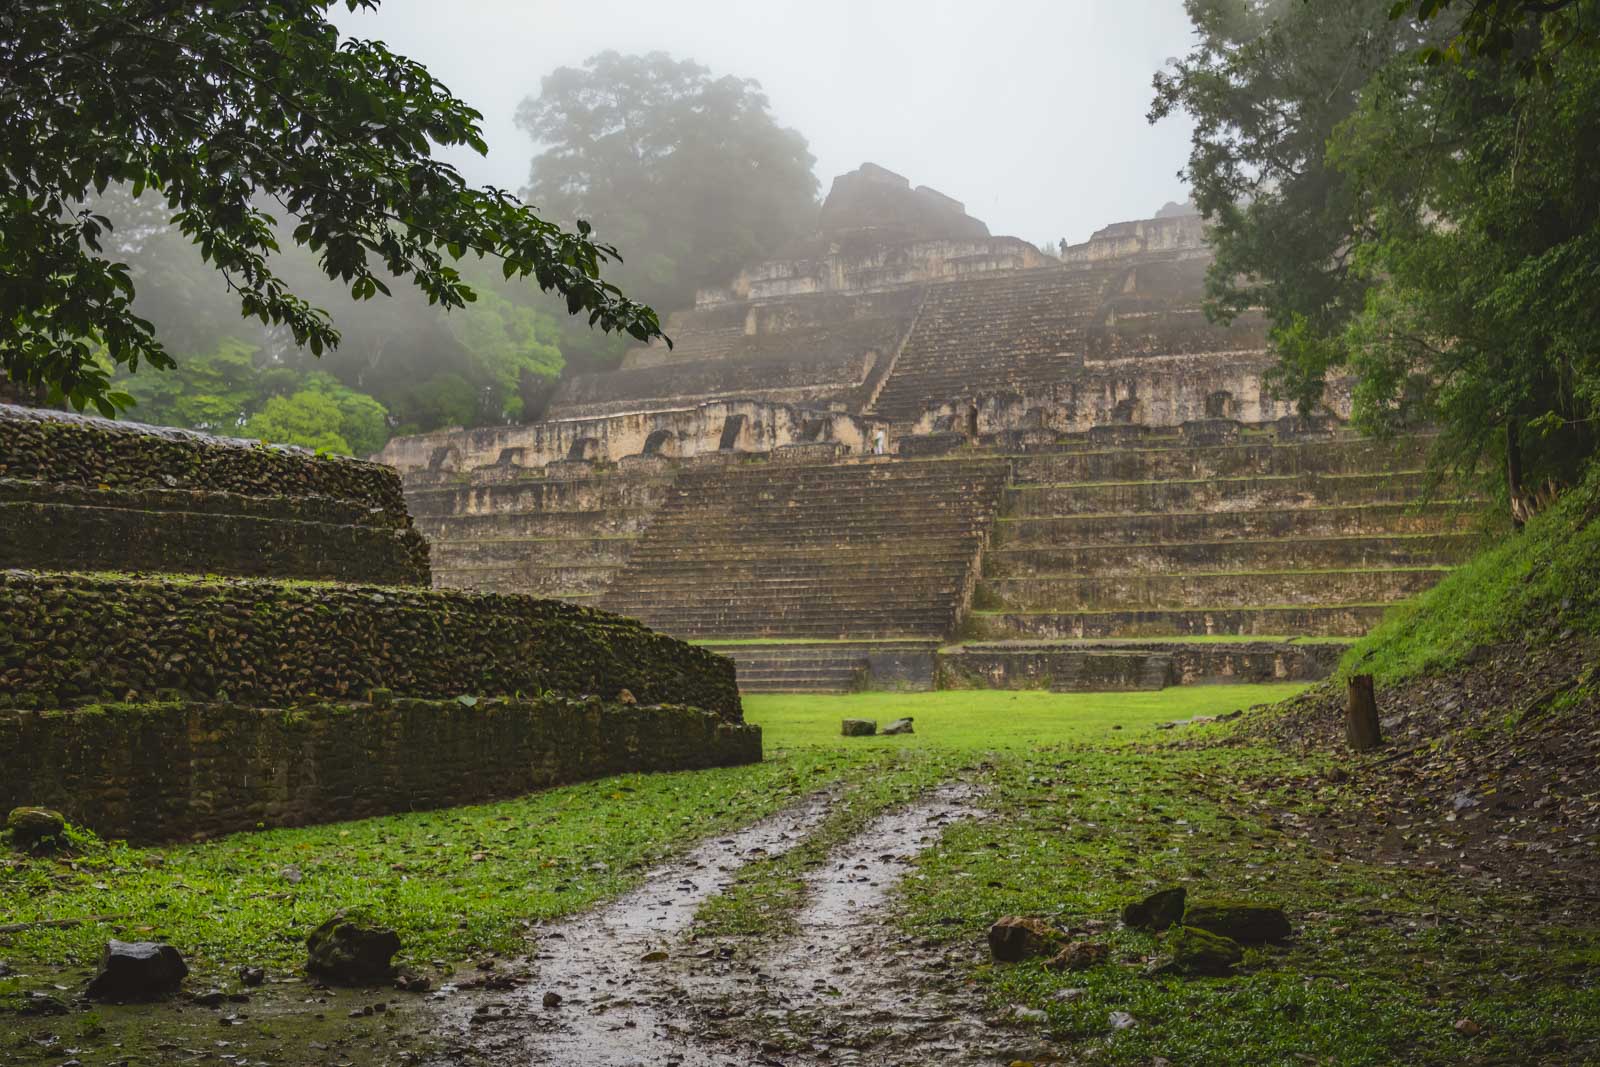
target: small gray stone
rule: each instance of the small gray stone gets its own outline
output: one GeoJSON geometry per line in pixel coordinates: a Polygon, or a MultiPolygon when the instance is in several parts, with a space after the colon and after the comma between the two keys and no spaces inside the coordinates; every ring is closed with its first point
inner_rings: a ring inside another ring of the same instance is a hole
{"type": "Polygon", "coordinates": [[[88,986],[87,995],[92,1000],[124,1002],[153,1000],[176,991],[188,973],[188,967],[176,949],[169,945],[155,942],[140,942],[132,943],[110,940],[104,948],[99,970],[88,986]]]}
{"type": "Polygon", "coordinates": [[[909,717],[893,720],[883,728],[882,733],[886,735],[913,734],[913,719],[909,717]]]}
{"type": "Polygon", "coordinates": [[[876,722],[872,720],[856,719],[843,719],[841,730],[842,735],[847,737],[866,736],[873,736],[877,731],[876,722]]]}

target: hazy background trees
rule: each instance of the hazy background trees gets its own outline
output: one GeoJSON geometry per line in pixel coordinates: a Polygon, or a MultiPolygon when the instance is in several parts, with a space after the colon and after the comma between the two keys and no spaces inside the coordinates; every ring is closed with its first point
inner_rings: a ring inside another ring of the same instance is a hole
{"type": "MultiPolygon", "coordinates": [[[[524,101],[516,119],[537,146],[523,198],[554,219],[593,222],[600,237],[624,250],[624,262],[613,274],[630,293],[664,311],[691,306],[698,288],[723,284],[745,264],[778,252],[787,242],[814,229],[818,208],[814,160],[801,133],[778,125],[757,82],[733,76],[716,77],[704,66],[657,52],[630,56],[608,51],[589,58],[581,68],[562,67],[542,79],[540,94],[524,101]]],[[[613,365],[618,351],[568,345],[568,361],[589,370],[613,365]]]]}
{"type": "MultiPolygon", "coordinates": [[[[286,216],[270,229],[280,249],[269,256],[273,272],[311,308],[331,311],[342,341],[317,356],[285,326],[240,317],[238,296],[171,221],[172,211],[164,197],[113,183],[85,205],[111,222],[107,250],[127,265],[136,294],[131,311],[149,322],[176,365],[168,370],[107,366],[116,388],[133,399],[131,418],[361,455],[377,450],[391,435],[539,418],[560,374],[613,368],[635,338],[593,328],[585,317],[569,316],[566,301],[522,277],[503,278],[494,261],[463,260],[457,265],[476,299],[447,311],[416,289],[397,287],[390,295],[354,302],[344,281],[329,279],[317,253],[292,239],[297,220],[286,216]]],[[[544,78],[541,94],[525,101],[519,118],[537,143],[526,196],[546,218],[595,223],[595,241],[624,247],[625,262],[608,264],[607,279],[662,312],[691,305],[697,288],[724,282],[743,264],[774,252],[815,225],[817,184],[804,137],[777,125],[757,84],[658,53],[630,57],[608,52],[544,78]]]]}

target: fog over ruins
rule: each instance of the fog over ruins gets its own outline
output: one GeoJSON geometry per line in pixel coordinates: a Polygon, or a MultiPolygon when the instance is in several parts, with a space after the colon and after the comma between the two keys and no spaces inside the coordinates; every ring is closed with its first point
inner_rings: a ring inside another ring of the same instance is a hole
{"type": "Polygon", "coordinates": [[[1600,1064],[1600,581],[1600,0],[1215,0],[680,2],[17,0],[0,27],[0,1067],[501,1067],[1126,1067],[1600,1064]]]}

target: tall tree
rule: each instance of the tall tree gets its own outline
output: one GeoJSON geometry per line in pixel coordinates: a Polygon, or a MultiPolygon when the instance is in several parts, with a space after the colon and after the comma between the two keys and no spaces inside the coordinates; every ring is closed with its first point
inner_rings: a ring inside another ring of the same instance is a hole
{"type": "Polygon", "coordinates": [[[661,308],[689,306],[697,288],[725,283],[744,263],[770,253],[815,225],[817,184],[807,143],[798,132],[778,125],[757,82],[730,76],[714,78],[705,67],[660,53],[627,56],[609,50],[592,57],[580,68],[561,68],[543,79],[540,95],[522,103],[517,120],[538,145],[524,197],[545,213],[566,220],[593,220],[599,233],[629,249],[630,259],[616,274],[629,289],[661,308]]]}
{"type": "MultiPolygon", "coordinates": [[[[655,315],[599,276],[616,249],[546,221],[504,190],[469,188],[453,168],[432,157],[433,147],[465,145],[484,153],[478,115],[417,64],[372,41],[343,40],[324,14],[337,0],[16,0],[0,7],[0,370],[24,386],[46,385],[57,398],[112,414],[121,401],[106,365],[170,367],[174,362],[149,322],[131,311],[136,288],[126,264],[107,248],[109,219],[81,205],[116,181],[161,193],[176,225],[225,278],[245,315],[281,326],[318,354],[340,340],[331,320],[284,284],[269,258],[278,245],[267,197],[292,221],[292,240],[315,253],[320,271],[359,300],[390,292],[384,277],[409,278],[431,302],[460,308],[476,295],[453,264],[469,252],[496,258],[505,276],[529,277],[599,326],[647,340],[661,333],[655,315]]],[[[377,0],[341,0],[349,9],[377,7],[377,0]]]]}
{"type": "Polygon", "coordinates": [[[1314,402],[1331,367],[1353,374],[1356,421],[1378,432],[1418,416],[1443,427],[1436,464],[1472,470],[1486,454],[1503,465],[1509,507],[1519,520],[1530,509],[1531,482],[1568,480],[1595,449],[1595,407],[1600,389],[1600,191],[1591,178],[1600,166],[1600,47],[1555,14],[1585,16],[1594,0],[1535,5],[1493,0],[1464,3],[1322,5],[1287,1],[1190,0],[1202,46],[1158,81],[1153,119],[1181,106],[1198,119],[1189,171],[1220,251],[1209,282],[1220,315],[1254,303],[1267,309],[1283,381],[1303,403],[1314,402]],[[1510,43],[1485,36],[1479,13],[1516,9],[1519,20],[1510,43]]]}
{"type": "Polygon", "coordinates": [[[1273,345],[1285,356],[1278,374],[1278,387],[1308,413],[1322,398],[1327,370],[1340,359],[1326,339],[1362,308],[1369,282],[1351,269],[1350,240],[1360,223],[1355,190],[1347,177],[1327,162],[1326,143],[1339,124],[1355,112],[1368,79],[1382,66],[1418,42],[1388,18],[1391,0],[1352,0],[1348,3],[1309,3],[1304,0],[1186,0],[1198,41],[1191,53],[1154,77],[1156,94],[1149,117],[1153,123],[1181,109],[1194,118],[1191,153],[1183,175],[1192,185],[1196,205],[1209,222],[1216,253],[1207,284],[1210,313],[1224,321],[1252,307],[1266,311],[1273,345]]]}

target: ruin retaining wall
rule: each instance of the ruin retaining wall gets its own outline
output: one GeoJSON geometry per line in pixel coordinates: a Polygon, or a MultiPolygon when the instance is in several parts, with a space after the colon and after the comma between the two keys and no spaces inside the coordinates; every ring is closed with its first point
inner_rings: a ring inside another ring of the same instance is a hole
{"type": "Polygon", "coordinates": [[[260,828],[304,825],[508,798],[544,787],[622,773],[731,766],[761,760],[761,730],[693,707],[628,705],[550,696],[477,702],[404,700],[361,705],[322,704],[285,711],[231,705],[194,703],[98,705],[64,711],[0,711],[0,807],[46,804],[103,836],[147,841],[206,836],[260,828]]]}
{"type": "Polygon", "coordinates": [[[736,723],[742,718],[732,662],[614,615],[534,597],[468,594],[369,586],[295,585],[269,581],[44,574],[12,571],[0,574],[0,707],[56,709],[90,701],[180,699],[285,706],[305,701],[363,699],[375,688],[417,698],[533,695],[548,691],[616,698],[626,688],[640,703],[675,703],[703,708],[736,723]]]}

